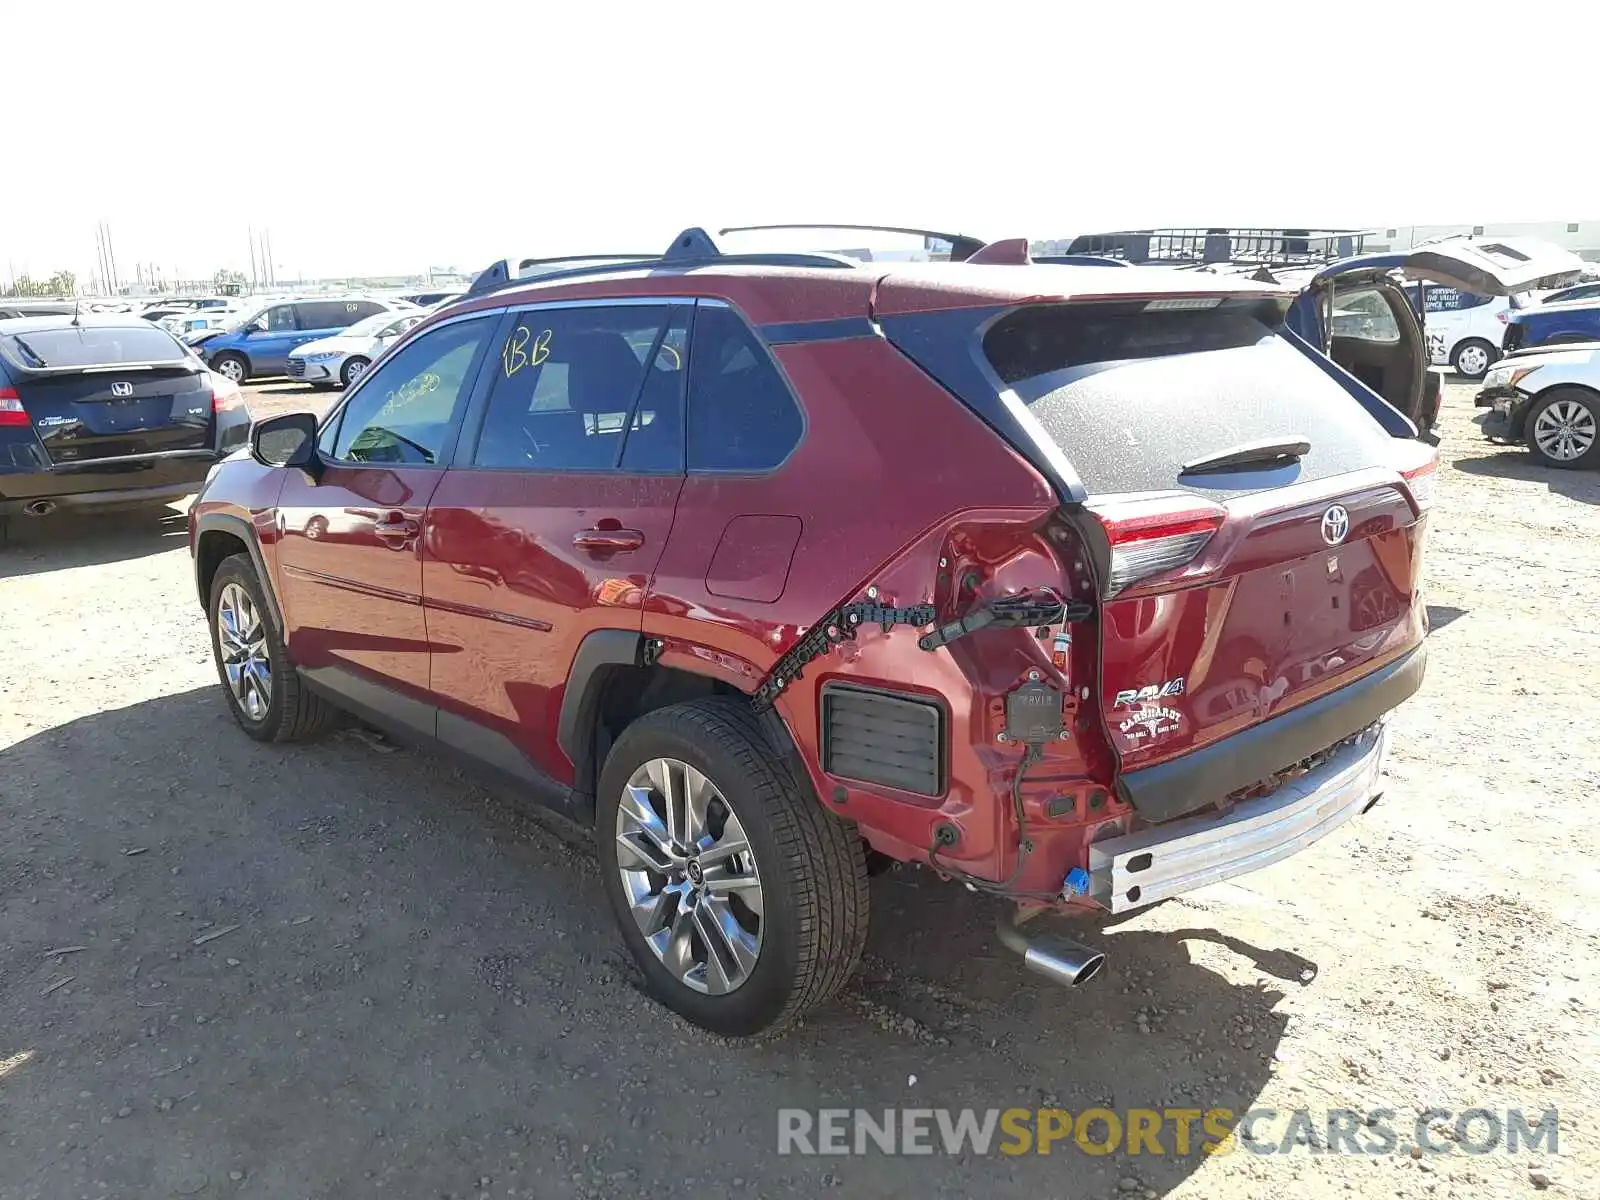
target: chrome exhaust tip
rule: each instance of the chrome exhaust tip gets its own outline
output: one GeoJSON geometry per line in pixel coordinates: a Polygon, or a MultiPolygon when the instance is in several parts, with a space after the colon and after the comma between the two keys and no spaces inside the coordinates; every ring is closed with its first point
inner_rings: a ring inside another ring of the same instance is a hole
{"type": "Polygon", "coordinates": [[[997,929],[1000,942],[1021,955],[1025,968],[1054,982],[1069,987],[1081,986],[1098,974],[1105,964],[1106,958],[1103,953],[1055,934],[1046,934],[1030,937],[1011,922],[1002,920],[997,929]]]}
{"type": "Polygon", "coordinates": [[[56,502],[46,499],[41,499],[30,502],[23,506],[23,512],[30,516],[40,517],[49,515],[56,510],[56,502]]]}

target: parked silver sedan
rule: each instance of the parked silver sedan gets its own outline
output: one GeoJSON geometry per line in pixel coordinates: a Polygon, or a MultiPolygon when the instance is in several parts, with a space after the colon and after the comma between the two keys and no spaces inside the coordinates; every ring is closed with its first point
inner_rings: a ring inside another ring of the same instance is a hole
{"type": "Polygon", "coordinates": [[[410,309],[400,312],[391,311],[376,314],[355,323],[335,336],[304,344],[288,353],[286,373],[290,379],[308,383],[315,387],[350,386],[383,351],[403,333],[428,315],[425,311],[410,309]]]}
{"type": "Polygon", "coordinates": [[[1499,442],[1523,442],[1537,461],[1552,467],[1575,469],[1600,467],[1600,342],[1559,344],[1514,351],[1490,367],[1475,405],[1489,410],[1480,421],[1486,437],[1499,442]]]}

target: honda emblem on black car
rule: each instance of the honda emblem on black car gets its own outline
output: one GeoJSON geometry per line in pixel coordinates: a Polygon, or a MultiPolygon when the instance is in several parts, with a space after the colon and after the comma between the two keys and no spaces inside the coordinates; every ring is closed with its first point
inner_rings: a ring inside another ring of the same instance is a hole
{"type": "Polygon", "coordinates": [[[120,381],[111,383],[111,394],[115,397],[130,397],[133,393],[133,386],[131,382],[126,382],[120,381]]]}
{"type": "Polygon", "coordinates": [[[1324,541],[1330,545],[1337,545],[1345,539],[1349,531],[1349,514],[1343,505],[1333,505],[1326,510],[1321,520],[1321,531],[1324,541]]]}

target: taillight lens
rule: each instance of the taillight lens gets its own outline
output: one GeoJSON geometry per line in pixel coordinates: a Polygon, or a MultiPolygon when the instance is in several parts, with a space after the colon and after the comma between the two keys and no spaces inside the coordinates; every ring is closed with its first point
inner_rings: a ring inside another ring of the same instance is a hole
{"type": "Polygon", "coordinates": [[[1402,469],[1401,473],[1420,512],[1425,515],[1433,506],[1439,465],[1437,451],[1433,451],[1425,463],[1415,467],[1402,469]]]}
{"type": "Polygon", "coordinates": [[[212,408],[214,413],[222,413],[226,411],[235,410],[243,406],[243,395],[238,385],[222,376],[212,374],[212,408]]]}
{"type": "Polygon", "coordinates": [[[9,387],[0,387],[0,427],[31,427],[31,421],[16,391],[9,387]]]}
{"type": "Polygon", "coordinates": [[[1226,514],[1220,505],[1190,496],[1167,496],[1098,502],[1088,507],[1104,530],[1111,548],[1110,572],[1103,586],[1103,596],[1108,599],[1134,584],[1182,566],[1194,559],[1218,530],[1226,514]]]}

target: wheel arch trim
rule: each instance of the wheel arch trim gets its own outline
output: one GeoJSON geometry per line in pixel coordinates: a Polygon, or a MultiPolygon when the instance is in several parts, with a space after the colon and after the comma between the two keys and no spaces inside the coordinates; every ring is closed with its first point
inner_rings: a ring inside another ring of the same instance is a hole
{"type": "Polygon", "coordinates": [[[608,666],[636,666],[642,664],[643,635],[636,630],[596,629],[586,634],[579,646],[567,675],[557,722],[557,742],[561,750],[580,772],[591,751],[585,731],[592,728],[601,694],[600,674],[608,666]]]}
{"type": "Polygon", "coordinates": [[[198,550],[207,533],[226,533],[244,544],[255,568],[267,603],[268,613],[276,631],[282,636],[284,631],[283,619],[273,577],[267,566],[256,531],[251,523],[242,517],[225,513],[207,513],[197,518],[195,530],[195,550],[193,562],[197,595],[203,608],[207,608],[210,602],[209,589],[201,576],[202,558],[198,550]]]}
{"type": "MultiPolygon", "coordinates": [[[[654,665],[654,659],[646,654],[646,644],[653,639],[635,630],[599,629],[590,631],[581,642],[568,674],[557,721],[557,745],[574,766],[575,787],[583,791],[586,780],[597,781],[603,763],[594,760],[594,730],[603,693],[603,673],[607,667],[642,667],[654,665]]],[[[799,754],[798,744],[785,718],[774,708],[761,715],[758,724],[774,749],[807,790],[813,790],[812,781],[799,754]]],[[[718,673],[673,663],[672,670],[727,683],[718,673]]]]}

